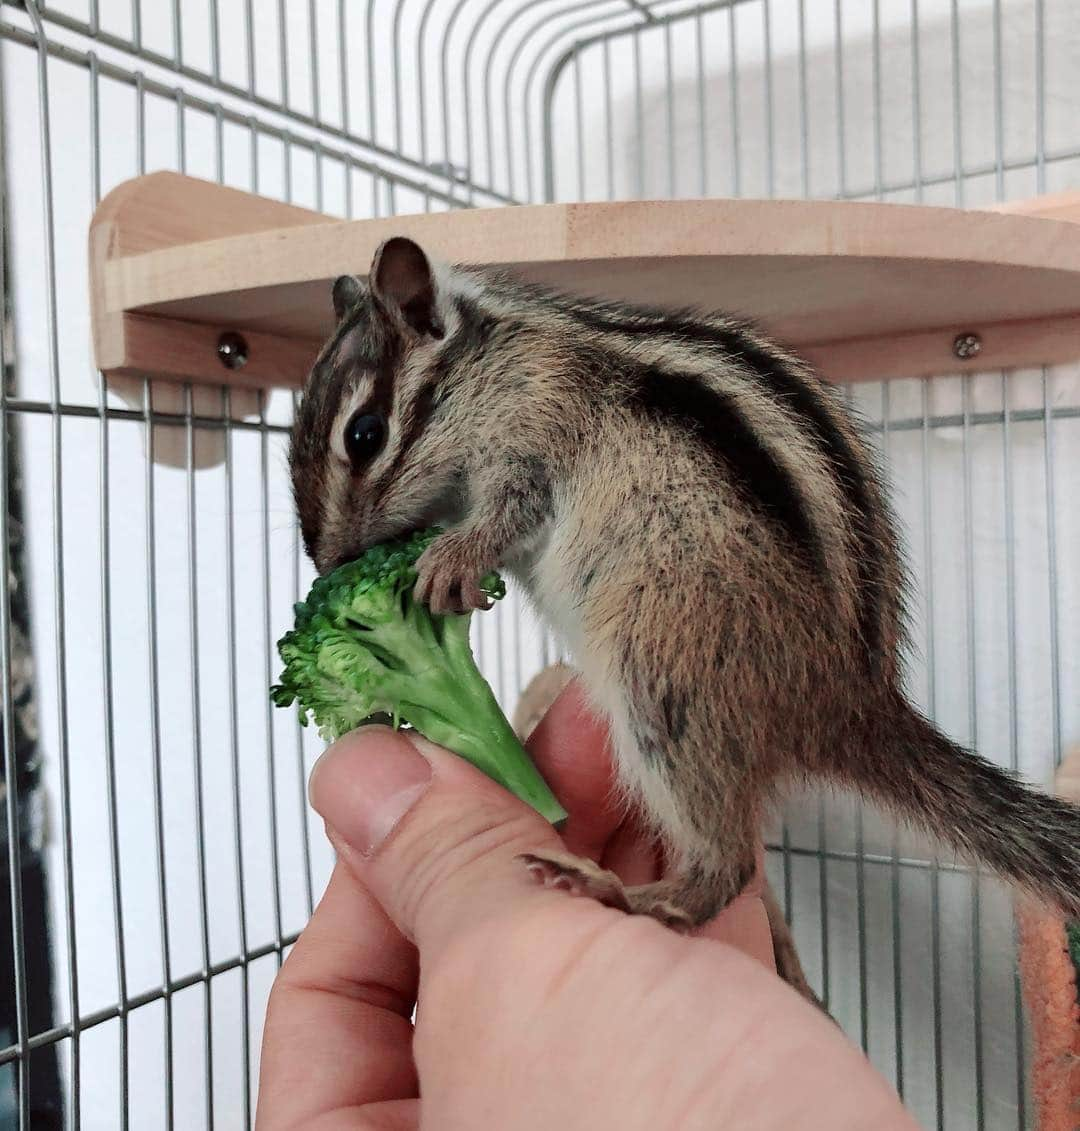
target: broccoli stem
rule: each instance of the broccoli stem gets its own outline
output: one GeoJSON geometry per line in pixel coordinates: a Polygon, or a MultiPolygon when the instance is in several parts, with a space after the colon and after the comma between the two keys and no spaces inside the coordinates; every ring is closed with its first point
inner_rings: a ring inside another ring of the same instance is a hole
{"type": "MultiPolygon", "coordinates": [[[[417,668],[408,677],[402,673],[399,699],[399,715],[430,740],[462,756],[556,825],[568,816],[525,751],[476,664],[469,643],[470,616],[454,616],[442,621],[442,649],[425,648],[417,658],[427,669],[422,677],[423,704],[412,701],[409,684],[417,679],[417,668]],[[433,654],[445,658],[446,663],[435,670],[430,669],[433,654]]],[[[409,649],[409,640],[401,640],[403,649],[409,649]]]]}

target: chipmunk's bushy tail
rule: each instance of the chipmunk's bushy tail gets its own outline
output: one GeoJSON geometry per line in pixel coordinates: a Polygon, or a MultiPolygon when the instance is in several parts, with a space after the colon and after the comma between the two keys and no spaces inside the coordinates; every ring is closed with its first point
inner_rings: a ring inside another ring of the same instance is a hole
{"type": "Polygon", "coordinates": [[[874,726],[870,738],[875,750],[862,766],[849,767],[859,789],[905,819],[930,831],[968,860],[976,860],[1063,911],[1069,918],[1080,918],[1080,807],[1034,790],[1008,772],[952,742],[907,704],[898,700],[895,711],[888,712],[888,725],[874,726]]]}

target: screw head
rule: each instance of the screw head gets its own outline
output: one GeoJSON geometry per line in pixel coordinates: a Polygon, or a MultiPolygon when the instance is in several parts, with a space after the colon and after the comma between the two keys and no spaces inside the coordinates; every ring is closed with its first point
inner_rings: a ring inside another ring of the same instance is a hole
{"type": "Polygon", "coordinates": [[[230,370],[238,370],[246,364],[249,354],[247,342],[242,335],[234,331],[225,331],[218,337],[217,352],[219,359],[224,367],[230,370]]]}
{"type": "Polygon", "coordinates": [[[981,351],[982,345],[980,335],[973,333],[962,333],[955,338],[953,344],[953,353],[958,359],[966,360],[976,357],[981,351]]]}

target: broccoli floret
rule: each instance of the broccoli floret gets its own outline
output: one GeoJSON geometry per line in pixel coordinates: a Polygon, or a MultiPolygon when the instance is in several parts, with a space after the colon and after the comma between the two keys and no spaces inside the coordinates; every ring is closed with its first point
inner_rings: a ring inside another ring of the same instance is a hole
{"type": "MultiPolygon", "coordinates": [[[[330,742],[375,716],[390,716],[395,726],[404,721],[427,738],[467,759],[554,823],[567,816],[526,753],[476,665],[469,643],[471,614],[436,615],[412,597],[418,557],[440,532],[436,528],[372,547],[359,558],[315,580],[305,601],[295,606],[295,626],[277,644],[285,668],[270,695],[279,707],[298,703],[302,724],[313,718],[323,738],[330,742]]],[[[494,572],[483,579],[480,587],[493,600],[505,596],[505,584],[494,572]]]]}

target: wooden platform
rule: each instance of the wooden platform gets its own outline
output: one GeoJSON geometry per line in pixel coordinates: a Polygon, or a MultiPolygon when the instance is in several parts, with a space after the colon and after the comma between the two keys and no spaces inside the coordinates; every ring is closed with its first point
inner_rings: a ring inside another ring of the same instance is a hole
{"type": "Polygon", "coordinates": [[[96,364],[108,374],[150,376],[248,386],[299,385],[331,324],[330,283],[340,273],[364,273],[379,242],[393,233],[413,236],[434,256],[447,261],[502,266],[525,278],[584,293],[670,306],[692,305],[743,313],[809,357],[825,376],[838,380],[925,375],[1069,361],[1080,358],[1080,208],[1080,194],[1043,198],[1006,209],[975,211],[888,204],[818,201],[707,200],[563,204],[460,211],[346,222],[164,171],[123,183],[102,201],[92,221],[90,258],[96,364]],[[249,347],[247,364],[230,372],[217,355],[222,331],[239,330],[249,347]],[[975,358],[960,360],[954,351],[955,339],[976,333],[982,348],[975,358]]]}

